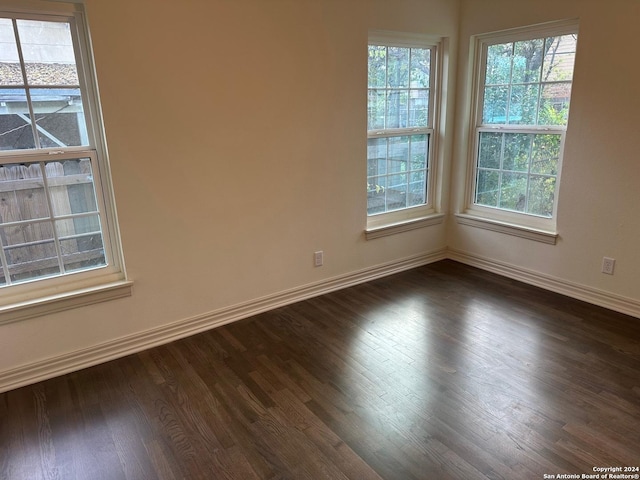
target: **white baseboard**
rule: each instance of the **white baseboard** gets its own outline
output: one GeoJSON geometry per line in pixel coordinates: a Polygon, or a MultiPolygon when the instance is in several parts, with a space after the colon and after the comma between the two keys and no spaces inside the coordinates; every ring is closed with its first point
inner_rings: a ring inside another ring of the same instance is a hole
{"type": "Polygon", "coordinates": [[[414,256],[331,278],[323,281],[305,285],[236,305],[182,320],[156,328],[65,354],[0,372],[0,392],[6,391],[99,364],[176,340],[283,306],[341,289],[438,261],[447,258],[446,249],[414,256]]]}
{"type": "Polygon", "coordinates": [[[283,306],[445,259],[453,260],[596,305],[635,317],[640,318],[640,302],[593,288],[560,279],[516,266],[452,249],[442,249],[431,253],[414,256],[309,284],[211,312],[181,320],[170,324],[90,347],[0,372],[0,393],[92,366],[199,333],[283,306]]]}
{"type": "Polygon", "coordinates": [[[571,282],[533,271],[521,268],[517,266],[470,254],[453,249],[447,249],[447,258],[513,279],[592,304],[635,317],[640,319],[640,302],[635,300],[583,285],[571,282]]]}

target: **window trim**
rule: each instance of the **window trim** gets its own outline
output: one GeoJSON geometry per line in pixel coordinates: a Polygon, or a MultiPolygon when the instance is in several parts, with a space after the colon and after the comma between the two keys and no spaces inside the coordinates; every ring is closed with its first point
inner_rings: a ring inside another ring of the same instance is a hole
{"type": "Polygon", "coordinates": [[[99,214],[101,219],[103,244],[107,265],[86,270],[48,278],[37,279],[0,287],[0,324],[7,323],[131,295],[133,282],[127,280],[118,224],[98,88],[88,24],[83,5],[72,0],[65,2],[46,0],[7,0],[0,8],[0,15],[4,18],[24,18],[36,20],[69,22],[73,45],[89,140],[89,145],[65,147],[63,151],[53,148],[0,152],[0,162],[13,163],[21,158],[28,162],[73,158],[92,158],[92,167],[99,214]]]}
{"type": "Polygon", "coordinates": [[[526,125],[518,126],[504,126],[488,127],[482,124],[483,92],[484,81],[481,76],[486,67],[487,46],[534,38],[542,38],[555,35],[579,34],[579,19],[566,19],[471,36],[469,57],[472,61],[470,69],[470,100],[468,133],[467,172],[465,202],[465,209],[455,216],[458,223],[505,233],[545,243],[555,244],[558,236],[557,227],[557,213],[566,133],[568,126],[551,127],[526,125]],[[561,134],[561,145],[556,178],[555,197],[552,216],[548,218],[526,213],[479,205],[475,204],[478,140],[480,130],[486,131],[509,132],[534,131],[540,133],[549,132],[561,134]]]}
{"type": "MultiPolygon", "coordinates": [[[[400,133],[427,133],[429,137],[427,196],[425,204],[371,215],[367,214],[366,221],[365,235],[368,240],[423,227],[442,223],[443,216],[440,212],[440,204],[439,181],[442,163],[440,143],[440,132],[442,109],[442,87],[445,75],[443,67],[448,50],[448,42],[446,38],[425,34],[373,30],[369,32],[367,45],[377,44],[386,46],[424,48],[433,49],[431,68],[431,79],[429,105],[430,110],[429,114],[431,119],[430,126],[421,128],[396,129],[400,133]]],[[[376,138],[378,130],[367,130],[367,138],[376,138]]]]}

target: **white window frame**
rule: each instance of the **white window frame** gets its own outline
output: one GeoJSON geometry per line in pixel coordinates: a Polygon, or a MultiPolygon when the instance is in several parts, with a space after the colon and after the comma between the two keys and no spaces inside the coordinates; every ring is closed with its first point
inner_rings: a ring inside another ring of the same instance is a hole
{"type": "Polygon", "coordinates": [[[398,128],[386,130],[367,130],[367,139],[424,133],[429,135],[428,166],[428,175],[426,183],[426,203],[393,211],[368,215],[365,233],[367,240],[443,222],[444,215],[439,212],[439,196],[437,192],[438,180],[442,162],[439,146],[439,138],[441,107],[441,96],[443,77],[443,62],[448,46],[446,39],[431,35],[382,31],[370,31],[368,39],[368,45],[378,45],[390,47],[423,48],[431,50],[429,105],[428,117],[430,121],[428,126],[423,128],[398,128]]]}
{"type": "Polygon", "coordinates": [[[578,21],[572,19],[484,34],[472,37],[471,54],[473,59],[472,76],[471,108],[470,117],[467,186],[467,206],[465,211],[456,215],[458,223],[500,232],[555,245],[558,236],[556,223],[564,147],[567,126],[539,126],[523,125],[495,126],[482,124],[484,81],[488,46],[498,44],[559,35],[578,34],[578,21]],[[550,218],[475,204],[479,131],[515,133],[556,133],[561,135],[560,152],[556,179],[553,212],[550,218]]]}
{"type": "Polygon", "coordinates": [[[89,34],[83,6],[75,2],[71,3],[41,0],[14,1],[4,1],[0,7],[0,16],[4,18],[24,18],[32,20],[44,20],[69,22],[76,56],[76,64],[87,127],[89,146],[6,151],[0,152],[0,163],[60,161],[67,159],[86,158],[91,160],[92,172],[101,225],[106,266],[0,287],[0,324],[7,323],[23,319],[131,295],[132,283],[127,279],[121,246],[98,92],[89,34]]]}

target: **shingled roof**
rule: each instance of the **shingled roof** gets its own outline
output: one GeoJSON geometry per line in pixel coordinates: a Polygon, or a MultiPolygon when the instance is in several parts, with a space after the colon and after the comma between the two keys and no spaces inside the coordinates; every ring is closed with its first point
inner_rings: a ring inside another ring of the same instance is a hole
{"type": "MultiPolygon", "coordinates": [[[[79,84],[76,67],[74,64],[46,63],[28,63],[26,66],[29,84],[33,86],[48,85],[75,86],[79,84]]],[[[16,86],[25,85],[19,63],[12,63],[0,62],[0,85],[7,86],[16,86]]]]}

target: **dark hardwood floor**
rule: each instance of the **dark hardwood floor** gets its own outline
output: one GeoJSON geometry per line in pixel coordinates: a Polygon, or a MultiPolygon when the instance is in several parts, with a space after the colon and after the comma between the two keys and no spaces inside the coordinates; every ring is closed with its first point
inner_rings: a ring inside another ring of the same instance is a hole
{"type": "Polygon", "coordinates": [[[149,351],[0,395],[0,478],[5,479],[400,479],[543,479],[545,474],[594,474],[594,467],[640,467],[640,320],[537,289],[448,260],[288,306],[149,351]]]}

